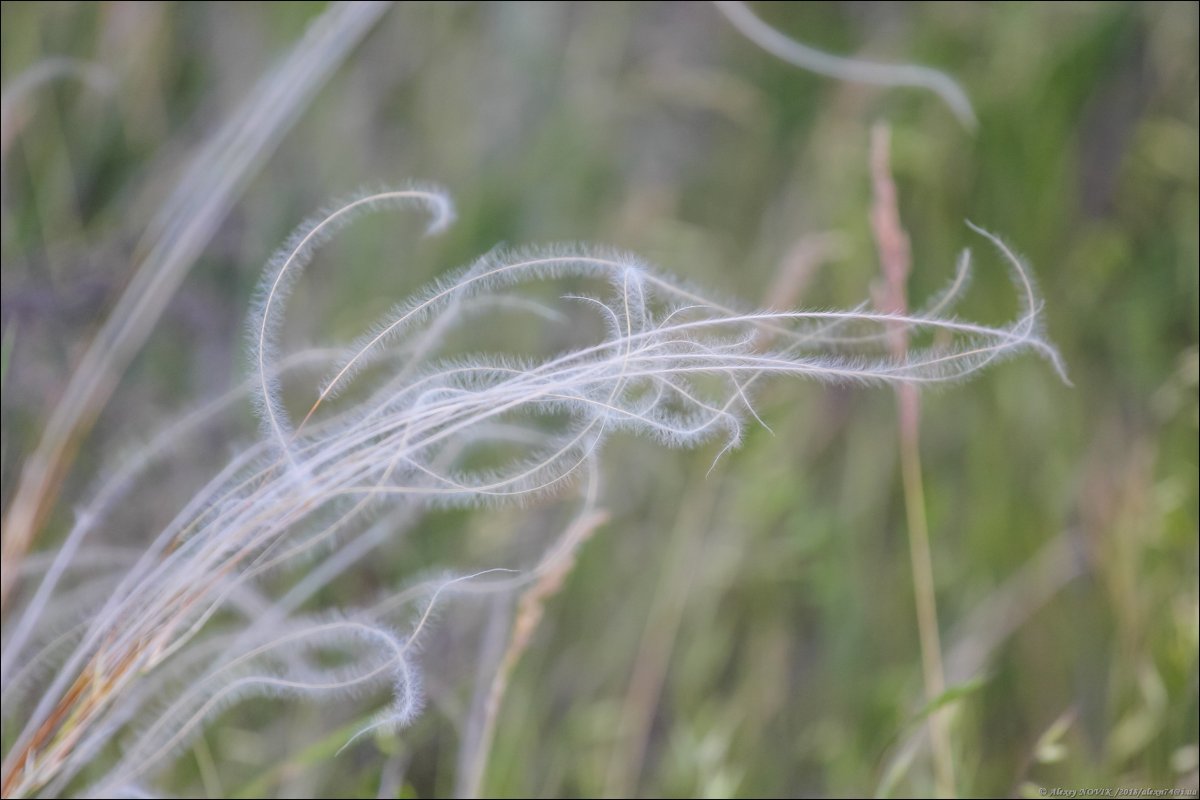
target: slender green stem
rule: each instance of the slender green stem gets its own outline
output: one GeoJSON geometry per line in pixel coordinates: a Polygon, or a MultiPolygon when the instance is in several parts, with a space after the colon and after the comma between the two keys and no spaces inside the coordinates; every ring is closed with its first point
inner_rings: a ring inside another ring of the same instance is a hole
{"type": "MultiPolygon", "coordinates": [[[[919,424],[918,397],[915,387],[907,385],[896,388],[900,417],[899,433],[901,469],[908,528],[908,536],[925,692],[928,701],[933,701],[944,693],[945,685],[928,526],[925,505],[919,443],[919,424]]],[[[949,729],[949,711],[943,707],[929,716],[929,727],[937,792],[940,797],[954,797],[956,793],[952,750],[949,729]]]]}

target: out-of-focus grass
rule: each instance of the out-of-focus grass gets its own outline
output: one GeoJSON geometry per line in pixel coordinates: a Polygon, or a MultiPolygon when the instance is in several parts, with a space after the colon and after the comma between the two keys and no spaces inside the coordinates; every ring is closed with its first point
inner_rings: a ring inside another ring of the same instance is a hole
{"type": "MultiPolygon", "coordinates": [[[[389,220],[367,221],[331,249],[297,290],[289,323],[290,341],[344,339],[427,279],[495,244],[568,239],[613,243],[732,296],[759,302],[799,238],[833,229],[845,245],[804,291],[803,306],[849,305],[864,298],[878,271],[868,227],[870,123],[889,121],[902,218],[914,244],[914,302],[949,280],[956,250],[970,244],[982,260],[962,314],[994,322],[1012,314],[1004,270],[962,223],[965,217],[999,232],[1031,261],[1074,385],[1065,388],[1042,363],[1022,360],[924,398],[922,443],[937,592],[951,687],[956,771],[962,794],[1022,793],[1036,786],[1197,786],[1197,575],[1197,12],[1195,4],[799,4],[759,9],[779,29],[828,50],[940,67],[959,79],[974,102],[980,127],[972,136],[929,94],[849,86],[799,72],[752,47],[705,4],[406,4],[392,10],[306,113],[233,210],[83,446],[42,544],[52,547],[83,484],[148,425],[227,387],[243,373],[238,330],[263,261],[299,218],[360,184],[417,177],[444,182],[459,200],[460,222],[442,240],[419,243],[389,220]]],[[[483,784],[486,794],[758,795],[933,791],[928,753],[918,738],[924,706],[890,394],[778,382],[766,387],[757,408],[775,434],[760,430],[707,473],[718,448],[664,453],[630,437],[605,453],[605,504],[613,519],[588,545],[512,678],[483,784]]],[[[131,274],[132,250],[155,203],[173,188],[180,149],[218,121],[321,7],[306,5],[3,4],[3,85],[48,56],[84,58],[111,71],[116,88],[106,96],[70,80],[46,84],[21,102],[3,173],[4,505],[11,503],[18,469],[84,344],[131,274]]],[[[480,650],[479,605],[466,601],[440,621],[427,657],[454,666],[430,686],[434,702],[415,728],[332,758],[315,707],[253,704],[220,717],[205,737],[224,793],[444,794],[453,790],[458,739],[480,650]],[[269,768],[254,761],[264,736],[278,736],[291,754],[269,768]]],[[[329,588],[325,601],[348,600],[429,568],[460,565],[512,511],[440,514],[346,582],[329,588]]],[[[124,542],[140,542],[171,508],[157,489],[125,517],[124,542]]],[[[215,792],[202,752],[182,757],[167,786],[180,792],[215,792]]],[[[226,454],[217,441],[160,481],[184,484],[226,454]]]]}

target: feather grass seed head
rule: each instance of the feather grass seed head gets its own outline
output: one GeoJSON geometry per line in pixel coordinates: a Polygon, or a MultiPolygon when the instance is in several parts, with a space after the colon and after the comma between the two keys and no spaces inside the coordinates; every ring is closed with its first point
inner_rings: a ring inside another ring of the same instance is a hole
{"type": "MultiPolygon", "coordinates": [[[[531,577],[485,578],[496,569],[438,580],[414,623],[397,619],[405,596],[384,597],[369,610],[322,618],[296,614],[307,598],[428,508],[520,502],[578,487],[585,498],[578,519],[595,516],[597,464],[606,441],[621,430],[673,447],[692,447],[717,437],[726,453],[741,442],[747,422],[763,423],[752,403],[758,383],[771,376],[844,383],[937,385],[966,378],[1004,358],[1033,351],[1062,371],[1061,359],[1040,333],[1042,305],[1026,267],[997,237],[978,229],[1007,260],[1019,302],[1016,320],[1000,327],[958,320],[949,312],[967,284],[970,260],[964,255],[950,284],[919,313],[883,313],[866,310],[758,311],[714,300],[621,251],[576,245],[493,251],[415,294],[349,347],[283,356],[278,338],[289,293],[322,244],[364,213],[418,208],[429,214],[432,233],[450,222],[454,206],[441,190],[412,187],[357,196],[301,226],[268,264],[246,331],[253,372],[246,385],[261,417],[261,439],[234,458],[188,502],[129,569],[107,584],[107,597],[85,623],[27,657],[6,649],[6,675],[36,684],[39,663],[54,673],[16,735],[5,763],[7,793],[64,790],[118,731],[135,731],[113,768],[92,787],[100,795],[138,785],[191,738],[211,715],[248,696],[343,697],[381,685],[390,686],[391,703],[359,733],[407,724],[420,710],[420,679],[411,648],[443,595],[477,585],[510,589],[531,577]],[[539,326],[569,327],[562,349],[520,357],[500,352],[455,352],[445,344],[456,334],[485,329],[489,314],[515,314],[539,326]],[[310,412],[293,424],[279,396],[279,376],[295,364],[330,363],[329,377],[314,389],[310,412]],[[887,345],[897,328],[917,343],[899,357],[887,345]],[[337,669],[323,667],[314,654],[331,648],[345,654],[337,669]],[[561,310],[545,300],[546,288],[562,287],[561,310]],[[332,403],[354,383],[356,392],[332,403]]],[[[51,562],[19,635],[21,644],[48,603],[56,580],[86,550],[82,531],[51,562]]],[[[77,524],[83,532],[101,524],[104,511],[165,448],[154,444],[132,472],[121,473],[77,524]]],[[[209,412],[197,412],[186,425],[196,426],[209,412]]]]}

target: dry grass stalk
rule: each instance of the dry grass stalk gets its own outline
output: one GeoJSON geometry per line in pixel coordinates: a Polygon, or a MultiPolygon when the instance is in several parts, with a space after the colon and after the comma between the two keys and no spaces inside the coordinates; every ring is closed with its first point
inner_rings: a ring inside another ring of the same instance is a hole
{"type": "MultiPolygon", "coordinates": [[[[899,441],[913,580],[926,700],[931,703],[945,692],[945,681],[919,450],[919,399],[916,385],[907,384],[895,386],[899,419],[899,441]]],[[[884,281],[876,296],[876,305],[883,312],[903,315],[908,311],[907,282],[911,267],[911,245],[900,220],[898,196],[890,167],[890,129],[878,124],[872,131],[870,161],[874,199],[871,214],[871,225],[877,246],[884,281]]],[[[956,795],[952,748],[949,729],[950,709],[942,708],[930,715],[929,724],[937,789],[940,797],[952,797],[956,795]]],[[[895,358],[904,358],[908,348],[907,330],[898,327],[892,330],[891,347],[895,358]]]]}

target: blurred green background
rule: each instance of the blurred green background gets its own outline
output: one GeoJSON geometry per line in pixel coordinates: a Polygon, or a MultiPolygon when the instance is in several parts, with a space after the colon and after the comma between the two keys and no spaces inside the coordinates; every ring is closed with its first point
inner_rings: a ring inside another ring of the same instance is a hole
{"type": "MultiPolygon", "coordinates": [[[[973,247],[978,268],[961,316],[999,324],[1017,309],[1001,262],[963,220],[994,230],[1028,259],[1044,293],[1049,338],[1060,347],[1074,386],[1063,385],[1045,363],[1027,357],[923,398],[921,442],[958,789],[963,795],[1037,794],[1037,787],[1196,787],[1198,726],[1197,454],[1198,198],[1197,3],[798,3],[755,6],[779,31],[831,52],[933,66],[958,79],[976,106],[978,131],[965,130],[932,93],[844,84],[785,65],[744,39],[707,3],[609,3],[405,4],[391,8],[306,110],[235,203],[80,450],[42,544],[52,544],[76,498],[112,456],[152,427],[241,380],[241,323],[264,261],[300,219],[357,187],[425,178],[446,185],[459,205],[459,221],[448,234],[413,245],[416,227],[383,216],[354,228],[307,276],[288,317],[291,342],[346,341],[419,285],[502,242],[586,241],[616,245],[717,294],[762,304],[807,245],[835,242],[798,297],[799,306],[848,307],[868,298],[880,272],[869,228],[868,140],[873,123],[890,124],[901,214],[914,246],[914,304],[949,280],[958,250],[973,247]]],[[[624,436],[605,451],[603,504],[612,518],[585,547],[512,678],[483,785],[485,795],[777,796],[933,792],[892,392],[776,381],[763,390],[756,408],[767,424],[709,472],[721,444],[683,453],[624,436]]],[[[322,11],[323,4],[3,3],[3,86],[48,57],[69,56],[102,65],[114,82],[99,92],[71,79],[47,83],[6,110],[3,183],[3,503],[78,357],[132,274],[131,257],[152,210],[180,179],[180,164],[322,11]]],[[[454,792],[462,725],[493,611],[466,599],[449,610],[428,644],[430,708],[413,728],[331,757],[364,714],[337,716],[318,706],[253,706],[225,714],[159,783],[178,794],[432,796],[454,792]],[[287,743],[268,768],[252,755],[272,736],[287,743]]],[[[532,510],[442,513],[323,598],[347,604],[432,568],[468,568],[474,540],[532,510]]],[[[159,479],[187,485],[231,452],[218,440],[159,479]]],[[[170,509],[156,489],[144,516],[170,509]]]]}

